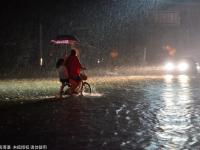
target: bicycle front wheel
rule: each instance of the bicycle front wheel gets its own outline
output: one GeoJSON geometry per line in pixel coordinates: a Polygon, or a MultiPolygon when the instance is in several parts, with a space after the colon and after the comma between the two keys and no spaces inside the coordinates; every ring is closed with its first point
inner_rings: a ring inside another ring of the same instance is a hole
{"type": "Polygon", "coordinates": [[[82,85],[81,91],[81,95],[84,95],[91,94],[91,88],[89,83],[85,82],[83,82],[82,85]]]}

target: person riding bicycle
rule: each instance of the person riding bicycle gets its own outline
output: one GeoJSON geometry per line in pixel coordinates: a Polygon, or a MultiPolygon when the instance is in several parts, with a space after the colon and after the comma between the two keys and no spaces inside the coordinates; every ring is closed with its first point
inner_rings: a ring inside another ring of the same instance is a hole
{"type": "Polygon", "coordinates": [[[86,69],[86,68],[82,66],[77,56],[76,57],[76,52],[73,48],[71,51],[71,53],[68,57],[65,64],[67,67],[67,68],[69,75],[69,81],[71,86],[70,87],[72,95],[73,93],[77,94],[77,91],[76,90],[79,85],[80,85],[81,81],[80,73],[81,69],[86,69]]]}

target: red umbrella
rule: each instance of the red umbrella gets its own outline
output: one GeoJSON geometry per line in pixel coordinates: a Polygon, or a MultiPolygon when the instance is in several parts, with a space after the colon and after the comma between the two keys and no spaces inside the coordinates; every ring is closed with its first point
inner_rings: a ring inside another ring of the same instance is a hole
{"type": "Polygon", "coordinates": [[[51,40],[51,44],[52,43],[56,45],[67,45],[70,44],[68,45],[72,44],[80,42],[79,41],[75,36],[69,35],[60,35],[55,38],[56,39],[51,40]]]}
{"type": "Polygon", "coordinates": [[[51,43],[55,45],[67,45],[66,50],[65,48],[64,56],[66,56],[68,47],[68,45],[71,46],[71,45],[79,43],[79,41],[75,36],[69,35],[60,35],[58,36],[54,39],[51,40],[51,43]]]}

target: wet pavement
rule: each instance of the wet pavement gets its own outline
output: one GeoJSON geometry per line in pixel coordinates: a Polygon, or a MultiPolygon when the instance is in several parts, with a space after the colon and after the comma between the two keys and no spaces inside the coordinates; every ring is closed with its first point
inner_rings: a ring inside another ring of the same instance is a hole
{"type": "Polygon", "coordinates": [[[112,150],[123,149],[121,150],[144,149],[200,149],[200,91],[200,79],[195,77],[181,76],[174,77],[170,76],[165,76],[161,77],[142,77],[138,78],[132,77],[115,77],[112,79],[97,80],[91,84],[95,93],[83,97],[79,96],[69,97],[62,99],[46,98],[41,100],[10,104],[6,103],[2,103],[0,109],[0,144],[24,144],[28,145],[35,144],[47,145],[48,149],[58,150],[71,149],[103,150],[105,149],[112,150]]]}

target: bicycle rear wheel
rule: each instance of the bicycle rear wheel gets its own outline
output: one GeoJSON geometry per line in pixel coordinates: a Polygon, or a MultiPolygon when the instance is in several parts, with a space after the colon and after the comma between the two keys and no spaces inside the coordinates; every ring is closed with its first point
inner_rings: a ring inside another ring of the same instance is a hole
{"type": "Polygon", "coordinates": [[[85,82],[83,82],[82,85],[81,91],[81,95],[84,95],[91,94],[91,88],[89,83],[85,82]]]}

